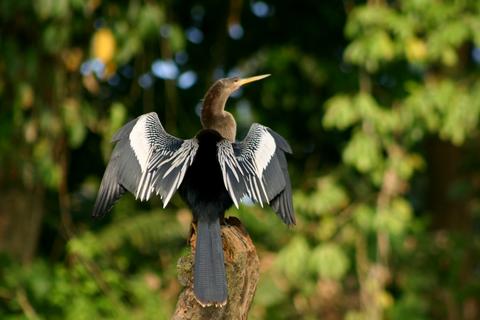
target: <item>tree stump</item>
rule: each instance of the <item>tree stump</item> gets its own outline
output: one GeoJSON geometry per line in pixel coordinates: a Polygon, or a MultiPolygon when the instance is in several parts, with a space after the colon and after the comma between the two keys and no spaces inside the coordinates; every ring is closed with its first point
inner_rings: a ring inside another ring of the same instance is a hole
{"type": "Polygon", "coordinates": [[[184,289],[179,296],[175,312],[171,318],[175,320],[181,320],[186,319],[193,320],[210,319],[208,320],[231,319],[247,319],[249,310],[251,305],[259,278],[259,260],[253,243],[245,229],[237,218],[231,216],[225,220],[225,224],[221,226],[222,238],[226,269],[228,292],[227,304],[222,307],[203,307],[196,301],[193,291],[193,266],[196,235],[193,231],[190,240],[190,244],[193,250],[190,254],[179,259],[177,266],[178,278],[184,289]]]}

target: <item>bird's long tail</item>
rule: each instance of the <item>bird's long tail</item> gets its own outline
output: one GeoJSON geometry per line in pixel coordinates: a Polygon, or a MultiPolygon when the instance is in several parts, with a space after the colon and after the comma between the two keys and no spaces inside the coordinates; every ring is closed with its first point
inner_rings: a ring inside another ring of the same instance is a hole
{"type": "Polygon", "coordinates": [[[226,304],[227,298],[227,290],[225,270],[223,250],[219,219],[206,219],[199,216],[197,227],[197,233],[194,272],[194,293],[196,298],[202,306],[215,305],[220,306],[226,304]]]}

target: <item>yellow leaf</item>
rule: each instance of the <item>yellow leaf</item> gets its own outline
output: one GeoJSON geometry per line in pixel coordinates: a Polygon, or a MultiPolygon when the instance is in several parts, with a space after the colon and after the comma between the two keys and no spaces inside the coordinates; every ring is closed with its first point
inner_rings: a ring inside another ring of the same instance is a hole
{"type": "Polygon", "coordinates": [[[34,92],[30,84],[26,83],[23,84],[19,86],[20,92],[19,91],[21,105],[23,108],[28,109],[32,107],[34,102],[34,98],[35,98],[34,92]]]}
{"type": "Polygon", "coordinates": [[[101,28],[93,34],[92,43],[92,48],[91,48],[93,56],[101,61],[105,64],[109,63],[113,59],[116,49],[116,41],[113,34],[109,29],[105,28],[101,28]]]}
{"type": "Polygon", "coordinates": [[[406,47],[406,51],[407,59],[411,62],[419,62],[424,61],[427,55],[427,47],[424,41],[420,39],[416,38],[413,38],[408,41],[407,42],[406,47]]]}
{"type": "Polygon", "coordinates": [[[443,51],[441,57],[443,64],[447,66],[448,67],[452,67],[456,65],[458,61],[458,58],[456,52],[451,48],[446,49],[448,50],[443,51]]]}
{"type": "Polygon", "coordinates": [[[394,303],[394,299],[391,294],[386,291],[382,290],[378,295],[378,299],[380,303],[381,306],[383,306],[383,308],[387,308],[393,305],[394,303]]]}

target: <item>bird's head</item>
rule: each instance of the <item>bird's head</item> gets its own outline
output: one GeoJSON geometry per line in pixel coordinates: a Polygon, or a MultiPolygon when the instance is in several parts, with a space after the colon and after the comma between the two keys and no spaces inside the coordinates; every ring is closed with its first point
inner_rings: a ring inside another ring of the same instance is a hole
{"type": "Polygon", "coordinates": [[[246,78],[234,77],[224,78],[219,80],[218,82],[221,86],[221,90],[229,95],[242,86],[249,83],[263,79],[271,75],[269,74],[263,74],[265,75],[260,75],[246,78]]]}
{"type": "Polygon", "coordinates": [[[224,138],[235,142],[236,127],[236,123],[231,113],[225,111],[225,105],[228,98],[233,92],[242,86],[249,83],[260,80],[269,76],[268,74],[245,78],[233,77],[220,79],[213,84],[207,92],[203,100],[203,106],[201,114],[201,123],[204,128],[213,129],[220,133],[224,138]]]}

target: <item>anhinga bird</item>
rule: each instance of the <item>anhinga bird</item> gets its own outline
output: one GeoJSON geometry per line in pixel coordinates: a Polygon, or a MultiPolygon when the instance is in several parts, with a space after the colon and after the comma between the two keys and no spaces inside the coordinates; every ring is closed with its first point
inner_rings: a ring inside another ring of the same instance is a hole
{"type": "Polygon", "coordinates": [[[215,82],[205,95],[201,115],[202,128],[193,139],[183,140],[170,135],[163,128],[156,113],[145,114],[129,122],[114,135],[112,141],[116,143],[102,180],[92,215],[98,217],[105,215],[125,191],[129,191],[142,201],[149,200],[153,193],[160,195],[165,207],[177,189],[192,211],[197,224],[196,249],[194,263],[194,293],[197,299],[203,306],[212,305],[225,305],[227,298],[227,290],[220,224],[223,219],[225,211],[234,204],[237,208],[240,201],[247,197],[260,204],[269,204],[287,225],[296,224],[292,204],[292,194],[285,153],[291,153],[291,148],[284,138],[269,128],[256,123],[252,125],[246,137],[240,142],[235,142],[236,130],[236,123],[232,115],[224,110],[229,95],[243,85],[269,76],[262,75],[243,79],[237,77],[221,79],[215,82]]]}

